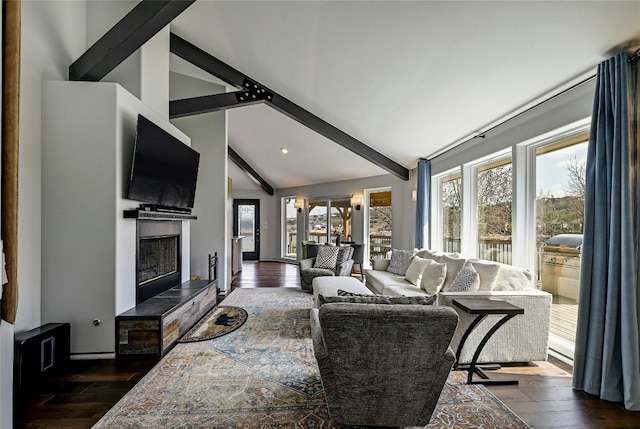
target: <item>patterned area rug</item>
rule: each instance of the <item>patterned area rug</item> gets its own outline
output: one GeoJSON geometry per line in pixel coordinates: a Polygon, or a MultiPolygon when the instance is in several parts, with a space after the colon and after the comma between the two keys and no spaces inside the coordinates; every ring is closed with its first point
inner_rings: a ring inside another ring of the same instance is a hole
{"type": "Polygon", "coordinates": [[[243,308],[230,306],[216,306],[206,315],[188,332],[178,341],[182,343],[208,340],[225,335],[237,329],[244,324],[247,318],[247,312],[243,308]]]}
{"type": "MultiPolygon", "coordinates": [[[[206,341],[179,344],[164,358],[96,424],[94,428],[223,428],[229,429],[276,428],[341,428],[339,424],[331,421],[326,407],[322,385],[310,337],[309,310],[312,306],[312,296],[296,288],[237,289],[223,301],[223,306],[232,305],[246,309],[249,317],[243,326],[227,335],[206,341]]],[[[453,371],[450,376],[428,428],[529,428],[482,385],[464,385],[465,374],[453,371]]]]}

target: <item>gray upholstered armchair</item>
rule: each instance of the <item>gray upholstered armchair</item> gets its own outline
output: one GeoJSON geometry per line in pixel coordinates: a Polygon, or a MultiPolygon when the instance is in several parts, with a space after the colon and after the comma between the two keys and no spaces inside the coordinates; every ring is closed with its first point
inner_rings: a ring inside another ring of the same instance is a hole
{"type": "Polygon", "coordinates": [[[303,259],[298,262],[302,290],[312,291],[312,284],[313,278],[321,276],[350,276],[353,264],[353,248],[350,246],[334,247],[336,246],[319,246],[318,255],[313,258],[303,259]],[[337,256],[335,264],[330,268],[320,268],[316,266],[316,260],[323,257],[324,250],[337,252],[337,256]]]}
{"type": "Polygon", "coordinates": [[[346,303],[327,303],[311,311],[311,331],[315,355],[318,363],[330,415],[333,420],[347,425],[370,426],[426,426],[429,422],[455,359],[449,344],[457,324],[458,316],[451,308],[432,305],[401,305],[346,303]]]}

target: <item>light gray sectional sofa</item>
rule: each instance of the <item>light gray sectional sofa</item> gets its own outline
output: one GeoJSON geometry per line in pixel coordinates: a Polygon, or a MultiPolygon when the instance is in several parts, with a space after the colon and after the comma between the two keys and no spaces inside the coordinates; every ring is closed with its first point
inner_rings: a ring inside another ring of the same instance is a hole
{"type": "MultiPolygon", "coordinates": [[[[417,280],[407,273],[402,274],[402,268],[408,268],[406,259],[399,267],[392,254],[391,260],[383,259],[374,260],[373,269],[365,271],[366,287],[375,294],[413,296],[438,294],[437,304],[451,307],[459,314],[459,323],[450,346],[456,350],[464,332],[476,316],[467,313],[452,304],[454,298],[487,299],[500,299],[524,308],[524,314],[516,317],[509,321],[494,334],[484,348],[477,362],[482,363],[495,362],[499,363],[547,360],[547,354],[552,294],[536,289],[534,276],[529,270],[485,260],[468,259],[456,254],[447,254],[417,249],[412,252],[411,263],[417,256],[422,264],[426,258],[438,264],[438,268],[446,271],[446,275],[434,283],[433,270],[425,269],[422,277],[417,280]],[[469,273],[469,271],[477,273],[472,280],[459,278],[469,273]],[[395,264],[395,273],[386,271],[395,264]],[[472,290],[459,291],[468,288],[472,290]],[[408,276],[413,283],[406,279],[408,276]]],[[[501,316],[491,315],[478,325],[467,341],[460,357],[460,363],[469,363],[481,339],[501,316]]]]}

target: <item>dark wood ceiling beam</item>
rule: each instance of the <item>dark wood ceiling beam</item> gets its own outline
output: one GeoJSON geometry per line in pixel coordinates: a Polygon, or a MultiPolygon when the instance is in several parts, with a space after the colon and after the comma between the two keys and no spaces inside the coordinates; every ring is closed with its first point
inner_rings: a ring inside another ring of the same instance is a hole
{"type": "Polygon", "coordinates": [[[192,44],[174,33],[170,33],[170,52],[229,84],[241,89],[247,78],[244,74],[216,58],[205,51],[192,44]]]}
{"type": "Polygon", "coordinates": [[[218,94],[170,101],[169,110],[169,115],[171,119],[181,117],[211,112],[269,101],[273,98],[273,94],[254,82],[247,80],[243,83],[243,90],[229,93],[218,94]]]}
{"type": "Polygon", "coordinates": [[[262,88],[273,95],[272,99],[265,100],[265,103],[311,129],[405,181],[409,180],[409,170],[377,151],[325,121],[303,108],[252,79],[175,34],[171,32],[170,41],[171,52],[216,77],[238,88],[243,88],[249,82],[262,88]]]}
{"type": "Polygon", "coordinates": [[[248,163],[229,146],[228,149],[228,154],[229,158],[262,188],[266,192],[270,195],[274,195],[274,191],[272,186],[255,171],[248,163]]]}
{"type": "Polygon", "coordinates": [[[172,21],[196,0],[142,0],[123,18],[103,36],[69,67],[69,80],[76,81],[99,81],[172,21]]]}
{"type": "Polygon", "coordinates": [[[238,100],[237,95],[243,91],[237,92],[225,93],[184,99],[174,100],[169,102],[169,118],[171,119],[219,111],[242,106],[264,102],[264,100],[248,100],[244,102],[238,100]]]}

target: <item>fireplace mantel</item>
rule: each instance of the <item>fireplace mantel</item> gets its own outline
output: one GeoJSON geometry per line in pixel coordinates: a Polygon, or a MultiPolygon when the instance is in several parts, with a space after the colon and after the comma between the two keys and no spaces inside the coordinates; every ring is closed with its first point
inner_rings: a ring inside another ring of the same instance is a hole
{"type": "Polygon", "coordinates": [[[150,211],[141,209],[133,209],[129,210],[124,210],[124,218],[127,219],[157,220],[197,220],[197,216],[189,214],[183,213],[179,213],[150,211]]]}

